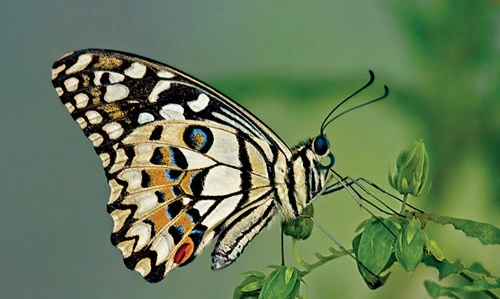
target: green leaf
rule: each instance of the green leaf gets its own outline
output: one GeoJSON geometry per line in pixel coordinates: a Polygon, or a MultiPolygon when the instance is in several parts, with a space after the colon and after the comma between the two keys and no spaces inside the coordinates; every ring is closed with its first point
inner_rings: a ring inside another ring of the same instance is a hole
{"type": "Polygon", "coordinates": [[[428,266],[435,267],[439,272],[439,278],[440,280],[450,275],[455,274],[459,275],[471,282],[471,284],[455,287],[444,287],[432,281],[425,281],[424,283],[429,294],[433,297],[446,296],[455,298],[459,298],[455,293],[481,292],[491,292],[488,290],[500,288],[500,279],[496,277],[491,276],[489,271],[487,271],[480,263],[473,263],[468,269],[463,263],[459,261],[452,263],[445,260],[441,261],[436,260],[432,255],[425,255],[423,261],[428,266]]]}
{"type": "Polygon", "coordinates": [[[391,221],[385,219],[381,221],[377,220],[367,223],[361,235],[361,237],[357,251],[357,257],[360,262],[374,273],[378,275],[385,267],[389,261],[390,258],[393,251],[393,247],[395,240],[395,235],[387,228],[392,228],[393,231],[398,232],[391,221]]]}
{"type": "Polygon", "coordinates": [[[453,263],[449,262],[448,260],[438,261],[434,256],[428,255],[424,255],[423,261],[426,266],[432,267],[436,268],[439,272],[439,280],[441,280],[446,277],[453,274],[458,274],[465,270],[466,268],[464,264],[458,260],[453,263]]]}
{"type": "Polygon", "coordinates": [[[431,281],[426,280],[425,282],[424,280],[424,286],[426,287],[427,291],[431,297],[436,298],[444,296],[448,296],[447,297],[460,299],[461,298],[454,294],[449,290],[447,290],[436,283],[431,281]]]}
{"type": "Polygon", "coordinates": [[[255,281],[250,283],[249,283],[242,287],[241,290],[244,293],[251,293],[260,290],[262,287],[262,281],[255,281]]]}
{"type": "Polygon", "coordinates": [[[364,220],[356,227],[355,232],[360,232],[366,225],[367,224],[371,222],[372,220],[373,222],[373,218],[369,218],[364,220]]]}
{"type": "Polygon", "coordinates": [[[244,276],[247,277],[253,276],[258,277],[263,279],[266,275],[263,272],[259,271],[248,271],[241,274],[242,275],[244,276]]]}
{"type": "Polygon", "coordinates": [[[265,279],[265,274],[259,271],[249,271],[242,274],[246,277],[241,284],[236,287],[233,293],[233,299],[241,299],[239,298],[251,299],[258,298],[260,290],[262,287],[264,277],[265,279]]]}
{"type": "Polygon", "coordinates": [[[445,225],[449,224],[453,225],[455,229],[463,231],[467,236],[472,237],[478,239],[481,243],[485,245],[500,244],[500,229],[490,224],[469,220],[450,217],[443,216],[436,214],[421,214],[419,213],[415,215],[422,220],[426,220],[434,222],[440,224],[445,225]]]}
{"type": "Polygon", "coordinates": [[[466,285],[455,287],[445,287],[431,281],[425,281],[424,284],[428,292],[431,296],[435,298],[441,296],[446,296],[454,298],[459,298],[455,293],[463,293],[478,292],[485,291],[493,289],[500,288],[500,280],[496,279],[491,283],[485,280],[474,280],[471,285],[466,285]]]}
{"type": "MultiPolygon", "coordinates": [[[[391,273],[390,272],[384,276],[374,275],[365,269],[363,265],[358,261],[358,270],[362,277],[365,282],[370,289],[374,290],[384,285],[388,278],[391,273]]],[[[357,257],[357,254],[361,238],[361,234],[359,234],[352,240],[353,250],[357,257]]],[[[396,260],[393,254],[391,258],[384,269],[382,271],[389,268],[396,260]]]]}
{"type": "Polygon", "coordinates": [[[295,275],[296,278],[297,274],[297,270],[296,269],[291,267],[287,267],[285,271],[285,277],[284,275],[285,280],[285,284],[289,284],[289,283],[295,275]]]}
{"type": "Polygon", "coordinates": [[[406,271],[411,272],[414,270],[421,261],[424,253],[424,240],[422,231],[419,227],[407,226],[399,234],[397,239],[395,251],[395,255],[397,259],[400,264],[406,271]]]}
{"type": "Polygon", "coordinates": [[[297,269],[292,267],[281,266],[281,267],[273,271],[264,279],[262,289],[258,298],[281,298],[292,299],[297,297],[300,287],[300,281],[297,269]]]}
{"type": "Polygon", "coordinates": [[[484,268],[481,263],[475,262],[468,268],[468,270],[478,274],[481,274],[487,276],[491,276],[491,273],[484,268]]]}

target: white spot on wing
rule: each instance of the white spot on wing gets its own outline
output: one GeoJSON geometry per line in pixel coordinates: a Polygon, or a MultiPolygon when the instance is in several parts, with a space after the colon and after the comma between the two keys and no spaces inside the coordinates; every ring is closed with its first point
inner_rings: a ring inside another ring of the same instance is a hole
{"type": "Polygon", "coordinates": [[[176,75],[172,73],[165,70],[159,70],[157,74],[159,77],[169,79],[174,77],[176,75]]]}
{"type": "Polygon", "coordinates": [[[218,129],[212,129],[213,137],[213,144],[206,155],[216,161],[224,161],[224,164],[226,164],[237,167],[241,167],[241,161],[239,157],[238,150],[239,146],[238,141],[235,134],[230,132],[225,131],[218,129]]]}
{"type": "Polygon", "coordinates": [[[141,274],[144,277],[150,273],[152,267],[151,266],[151,259],[146,257],[144,258],[142,258],[136,265],[134,269],[135,270],[141,274]]]}
{"type": "Polygon", "coordinates": [[[154,192],[145,192],[140,194],[131,196],[130,199],[134,200],[133,201],[138,207],[134,215],[136,218],[141,217],[145,214],[152,211],[153,210],[157,207],[158,199],[154,192]]]}
{"type": "Polygon", "coordinates": [[[110,213],[110,215],[112,218],[114,224],[113,228],[113,232],[116,232],[123,228],[125,221],[130,214],[132,212],[129,210],[121,210],[117,209],[110,213]]]}
{"type": "Polygon", "coordinates": [[[212,200],[200,200],[195,203],[193,207],[195,209],[199,211],[200,216],[203,216],[214,203],[216,201],[212,200]]]}
{"type": "Polygon", "coordinates": [[[106,87],[106,92],[104,96],[104,100],[109,103],[121,100],[127,97],[129,93],[129,90],[127,86],[120,84],[113,84],[115,85],[110,85],[106,87]]]}
{"type": "Polygon", "coordinates": [[[139,222],[141,223],[136,223],[136,225],[129,230],[126,235],[127,237],[131,237],[138,236],[137,242],[134,251],[138,251],[142,249],[148,242],[150,238],[151,227],[149,224],[143,223],[139,222]]]}
{"type": "Polygon", "coordinates": [[[138,119],[138,123],[141,124],[147,123],[153,121],[154,121],[154,116],[152,114],[145,112],[141,113],[140,112],[138,119]]]}
{"type": "Polygon", "coordinates": [[[141,158],[145,158],[149,162],[150,157],[151,159],[151,153],[152,155],[153,148],[152,144],[138,144],[136,148],[136,150],[138,154],[135,158],[134,160],[141,158]]]}
{"type": "Polygon", "coordinates": [[[88,138],[92,141],[94,147],[97,147],[101,145],[104,140],[102,136],[101,135],[97,133],[90,134],[88,138]]]}
{"type": "Polygon", "coordinates": [[[76,121],[79,125],[82,128],[80,129],[84,129],[86,128],[88,124],[87,124],[86,120],[81,117],[80,117],[76,119],[76,121]]]}
{"type": "Polygon", "coordinates": [[[59,87],[56,87],[55,89],[58,95],[58,96],[62,96],[64,93],[63,89],[59,87]]]}
{"type": "Polygon", "coordinates": [[[76,95],[75,94],[74,98],[76,102],[76,107],[79,108],[83,108],[87,106],[89,99],[89,97],[84,93],[80,93],[76,95]]]}
{"type": "Polygon", "coordinates": [[[130,194],[137,190],[141,188],[141,184],[142,176],[140,171],[139,170],[131,169],[126,169],[118,175],[119,178],[128,182],[127,190],[130,194]]]}
{"type": "Polygon", "coordinates": [[[101,115],[97,111],[89,110],[91,111],[87,111],[85,114],[88,120],[91,124],[97,124],[101,123],[103,119],[101,115]]]}
{"type": "Polygon", "coordinates": [[[179,149],[182,153],[186,159],[186,161],[196,161],[192,165],[188,163],[188,168],[186,169],[197,169],[208,168],[216,164],[216,162],[207,156],[191,150],[180,148],[179,149]]]}
{"type": "Polygon", "coordinates": [[[77,61],[74,65],[67,69],[66,74],[71,74],[82,70],[85,69],[92,60],[92,56],[89,54],[83,54],[79,56],[77,61]]]}
{"type": "Polygon", "coordinates": [[[161,236],[160,236],[155,240],[151,246],[151,249],[157,252],[157,265],[161,263],[167,259],[169,252],[169,246],[167,241],[165,237],[163,235],[161,236]]]}
{"type": "Polygon", "coordinates": [[[208,96],[206,94],[202,93],[201,93],[196,100],[190,101],[189,100],[188,105],[194,112],[198,112],[204,110],[208,105],[210,101],[208,96]]]}
{"type": "Polygon", "coordinates": [[[64,81],[64,85],[65,85],[67,91],[70,92],[75,91],[78,87],[79,80],[77,78],[73,77],[71,77],[64,81]]]}
{"type": "Polygon", "coordinates": [[[103,130],[109,135],[110,139],[114,139],[118,138],[122,135],[124,131],[122,127],[119,123],[115,122],[111,122],[103,126],[103,130]]]}
{"type": "Polygon", "coordinates": [[[183,120],[185,119],[183,114],[185,109],[181,106],[177,104],[168,104],[164,106],[163,106],[159,113],[160,113],[161,116],[167,120],[183,120]]]}
{"type": "Polygon", "coordinates": [[[131,66],[127,69],[126,69],[124,73],[129,77],[136,79],[140,79],[143,78],[146,72],[147,68],[142,64],[135,62],[131,64],[131,66]]]}
{"type": "Polygon", "coordinates": [[[63,64],[58,67],[54,69],[52,69],[52,80],[54,80],[58,76],[60,72],[64,70],[66,67],[67,66],[63,64]]]}
{"type": "Polygon", "coordinates": [[[118,144],[112,145],[116,152],[116,155],[113,166],[110,168],[109,172],[112,173],[122,170],[124,166],[128,160],[128,158],[123,148],[117,149],[115,149],[115,146],[118,146],[118,144]]]}
{"type": "Polygon", "coordinates": [[[241,171],[237,169],[230,167],[220,165],[222,166],[217,166],[211,169],[206,176],[204,182],[204,187],[200,195],[209,196],[218,196],[222,194],[228,194],[240,191],[241,179],[240,180],[241,171]]]}
{"type": "Polygon", "coordinates": [[[135,240],[126,240],[128,241],[124,241],[118,244],[116,247],[121,250],[123,255],[125,258],[130,256],[132,253],[133,248],[135,240]]]}
{"type": "Polygon", "coordinates": [[[165,80],[159,80],[151,92],[148,98],[149,101],[152,102],[156,102],[158,99],[160,93],[170,88],[170,83],[172,82],[165,80]]]}
{"type": "Polygon", "coordinates": [[[94,85],[99,86],[101,85],[101,77],[104,72],[102,71],[98,71],[94,72],[94,85]]]}
{"type": "Polygon", "coordinates": [[[109,72],[109,80],[111,84],[113,84],[121,82],[125,79],[125,76],[119,73],[113,72],[109,72]]]}
{"type": "Polygon", "coordinates": [[[108,200],[108,204],[111,204],[116,201],[119,197],[123,188],[123,186],[117,183],[116,180],[113,179],[108,182],[111,190],[111,192],[110,196],[108,200]]]}
{"type": "Polygon", "coordinates": [[[101,153],[99,156],[102,162],[103,168],[105,168],[109,165],[110,161],[110,155],[107,153],[101,153]]]}
{"type": "Polygon", "coordinates": [[[68,102],[69,103],[65,103],[65,105],[69,112],[72,113],[75,109],[75,108],[72,104],[68,102]]]}

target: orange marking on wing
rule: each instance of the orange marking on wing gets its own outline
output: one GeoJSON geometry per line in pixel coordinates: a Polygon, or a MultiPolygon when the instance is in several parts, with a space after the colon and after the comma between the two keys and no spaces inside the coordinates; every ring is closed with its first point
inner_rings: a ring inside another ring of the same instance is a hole
{"type": "Polygon", "coordinates": [[[159,190],[159,192],[163,193],[165,196],[165,203],[169,203],[174,200],[178,198],[179,197],[174,195],[171,187],[166,187],[159,190]]]}
{"type": "Polygon", "coordinates": [[[181,226],[183,227],[185,232],[191,231],[194,225],[191,220],[186,214],[185,211],[178,215],[178,219],[175,221],[175,225],[177,226],[181,226]]]}
{"type": "Polygon", "coordinates": [[[171,155],[170,151],[168,147],[158,147],[159,151],[159,153],[161,156],[161,164],[162,164],[166,166],[174,166],[171,160],[171,155]]]}
{"type": "Polygon", "coordinates": [[[161,230],[171,222],[171,220],[167,215],[166,210],[165,212],[166,206],[162,206],[164,207],[159,208],[152,214],[147,218],[152,221],[153,221],[155,231],[158,232],[161,230]]]}
{"type": "Polygon", "coordinates": [[[147,171],[151,178],[150,187],[159,186],[171,186],[176,184],[167,178],[165,174],[165,169],[164,169],[158,168],[160,169],[148,169],[147,171]]]}
{"type": "Polygon", "coordinates": [[[190,185],[192,177],[198,172],[196,171],[190,171],[186,173],[185,173],[184,177],[181,178],[180,188],[184,191],[184,193],[188,195],[193,195],[191,190],[191,186],[190,185]]]}
{"type": "Polygon", "coordinates": [[[193,137],[193,141],[195,148],[200,148],[203,144],[205,141],[204,135],[198,132],[196,133],[195,133],[193,137]]]}

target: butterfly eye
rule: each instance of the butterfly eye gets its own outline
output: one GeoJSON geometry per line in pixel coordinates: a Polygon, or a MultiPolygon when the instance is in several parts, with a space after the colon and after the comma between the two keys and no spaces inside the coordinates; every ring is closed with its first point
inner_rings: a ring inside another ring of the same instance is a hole
{"type": "Polygon", "coordinates": [[[326,154],[329,148],[329,141],[323,136],[318,136],[314,141],[314,151],[317,155],[322,156],[326,154]]]}

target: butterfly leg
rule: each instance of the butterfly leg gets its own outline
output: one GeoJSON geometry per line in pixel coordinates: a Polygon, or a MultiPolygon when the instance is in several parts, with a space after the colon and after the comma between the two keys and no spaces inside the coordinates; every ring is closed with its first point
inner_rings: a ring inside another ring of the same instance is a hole
{"type": "MultiPolygon", "coordinates": [[[[375,208],[380,211],[386,214],[398,213],[388,205],[372,192],[368,189],[373,189],[398,201],[401,202],[400,198],[386,191],[380,187],[376,184],[369,180],[364,178],[353,178],[349,176],[346,176],[331,185],[326,187],[323,194],[327,194],[335,192],[343,189],[347,189],[360,203],[359,198],[363,202],[367,203],[375,208]],[[383,206],[384,208],[378,206],[363,196],[355,187],[361,188],[362,192],[383,206]]],[[[417,208],[411,207],[417,210],[417,208]]]]}

